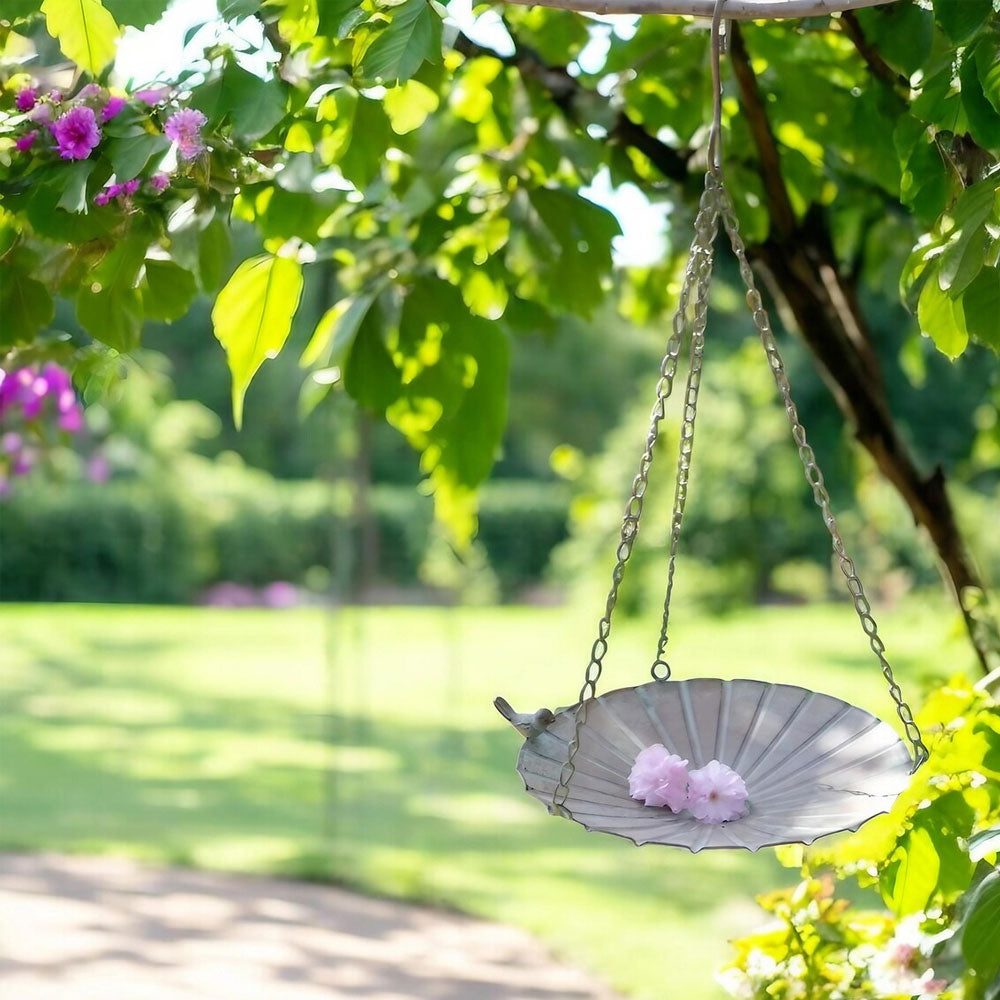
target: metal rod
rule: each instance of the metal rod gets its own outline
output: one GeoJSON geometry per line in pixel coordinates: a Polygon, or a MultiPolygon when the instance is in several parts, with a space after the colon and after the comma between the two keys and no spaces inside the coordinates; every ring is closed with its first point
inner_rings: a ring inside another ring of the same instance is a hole
{"type": "MultiPolygon", "coordinates": [[[[505,0],[523,6],[542,6],[574,11],[606,15],[615,14],[662,14],[689,15],[712,18],[716,0],[505,0]]],[[[899,0],[729,0],[726,7],[726,18],[733,20],[772,19],[813,17],[897,2],[899,0]]]]}

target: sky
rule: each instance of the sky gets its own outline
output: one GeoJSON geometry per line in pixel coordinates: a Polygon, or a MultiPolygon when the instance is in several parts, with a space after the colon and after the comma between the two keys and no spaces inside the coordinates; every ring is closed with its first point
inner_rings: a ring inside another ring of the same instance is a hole
{"type": "MultiPolygon", "coordinates": [[[[122,82],[146,83],[158,77],[168,80],[175,77],[208,44],[224,35],[230,40],[244,39],[254,49],[262,44],[261,28],[253,19],[241,22],[238,35],[224,30],[217,18],[215,0],[175,0],[162,19],[142,32],[127,27],[116,58],[116,71],[122,82]],[[195,24],[211,20],[184,46],[184,36],[195,24]]],[[[635,185],[626,184],[613,189],[608,172],[602,171],[591,186],[582,190],[585,197],[609,209],[619,221],[624,234],[614,241],[615,262],[625,267],[648,265],[661,259],[665,251],[666,206],[651,204],[635,185]]],[[[506,55],[512,51],[510,40],[495,11],[488,11],[475,18],[472,13],[472,0],[452,0],[448,8],[450,20],[473,40],[506,55]]],[[[634,30],[634,18],[608,18],[606,31],[597,31],[592,41],[580,54],[579,63],[586,69],[601,66],[610,31],[626,37],[634,30]]]]}

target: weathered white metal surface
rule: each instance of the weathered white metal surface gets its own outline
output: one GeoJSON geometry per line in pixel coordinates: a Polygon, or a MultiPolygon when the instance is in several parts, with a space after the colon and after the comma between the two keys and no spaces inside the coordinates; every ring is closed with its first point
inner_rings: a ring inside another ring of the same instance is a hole
{"type": "MultiPolygon", "coordinates": [[[[726,19],[737,20],[796,18],[828,15],[832,13],[897,2],[897,0],[728,0],[722,13],[726,19]]],[[[507,0],[513,3],[525,6],[543,6],[596,14],[681,14],[712,18],[716,0],[507,0]]]]}
{"type": "MultiPolygon", "coordinates": [[[[708,848],[759,848],[784,843],[809,843],[830,833],[856,829],[873,816],[886,812],[908,783],[913,764],[908,749],[890,726],[868,712],[833,697],[794,686],[756,681],[703,678],[678,681],[657,681],[600,695],[590,707],[566,804],[574,819],[590,830],[618,835],[639,844],[653,843],[685,847],[695,852],[708,848]],[[628,775],[638,751],[657,742],[688,760],[692,770],[715,758],[739,772],[748,788],[748,813],[744,818],[715,826],[700,823],[687,814],[643,805],[629,796],[628,775]]],[[[546,730],[525,740],[516,764],[529,793],[549,806],[567,755],[574,724],[574,708],[561,709],[546,730]]]]}

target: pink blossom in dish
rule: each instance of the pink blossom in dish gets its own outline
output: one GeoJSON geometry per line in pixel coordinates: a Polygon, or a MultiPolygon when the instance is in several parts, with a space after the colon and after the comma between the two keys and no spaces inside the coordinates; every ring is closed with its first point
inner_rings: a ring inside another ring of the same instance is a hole
{"type": "Polygon", "coordinates": [[[687,806],[694,818],[704,823],[716,824],[740,818],[745,814],[748,794],[744,781],[734,770],[716,760],[712,760],[702,768],[691,771],[689,777],[687,806]]]}
{"type": "Polygon", "coordinates": [[[83,106],[78,106],[67,112],[54,122],[51,128],[57,142],[60,156],[65,159],[86,159],[99,142],[101,135],[93,109],[83,106]]]}
{"type": "Polygon", "coordinates": [[[629,777],[629,790],[632,797],[644,802],[647,806],[666,807],[677,813],[685,807],[687,800],[688,773],[686,768],[688,761],[670,753],[661,743],[643,749],[637,756],[629,777]]]}
{"type": "Polygon", "coordinates": [[[194,109],[184,109],[173,114],[166,122],[164,129],[165,135],[176,144],[180,156],[185,159],[192,159],[206,149],[199,129],[208,121],[203,113],[194,109]]]}
{"type": "Polygon", "coordinates": [[[20,152],[26,152],[31,148],[39,134],[39,130],[31,130],[20,137],[16,140],[15,145],[16,149],[20,152]]]}
{"type": "Polygon", "coordinates": [[[109,97],[102,110],[102,118],[104,122],[108,122],[117,116],[123,110],[126,105],[126,101],[124,97],[114,95],[109,97]]]}
{"type": "Polygon", "coordinates": [[[15,105],[20,112],[30,112],[36,105],[38,96],[37,91],[33,88],[29,87],[21,90],[15,95],[15,105]]]}

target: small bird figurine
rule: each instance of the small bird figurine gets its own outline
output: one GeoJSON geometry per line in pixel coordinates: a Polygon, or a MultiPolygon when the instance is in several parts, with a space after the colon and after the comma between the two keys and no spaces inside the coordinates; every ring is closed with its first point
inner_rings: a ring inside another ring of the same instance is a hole
{"type": "Polygon", "coordinates": [[[552,711],[546,708],[541,708],[533,714],[517,713],[505,699],[499,696],[494,699],[494,705],[503,717],[522,735],[528,739],[535,737],[544,732],[555,720],[556,716],[552,711]]]}

